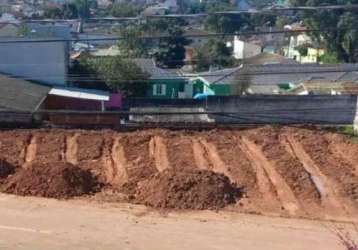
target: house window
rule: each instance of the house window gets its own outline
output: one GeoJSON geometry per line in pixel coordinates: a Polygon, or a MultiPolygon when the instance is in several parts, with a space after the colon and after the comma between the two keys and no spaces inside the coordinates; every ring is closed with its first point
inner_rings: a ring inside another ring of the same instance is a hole
{"type": "Polygon", "coordinates": [[[164,84],[154,84],[153,87],[153,95],[155,96],[159,96],[166,95],[166,85],[164,84]]]}

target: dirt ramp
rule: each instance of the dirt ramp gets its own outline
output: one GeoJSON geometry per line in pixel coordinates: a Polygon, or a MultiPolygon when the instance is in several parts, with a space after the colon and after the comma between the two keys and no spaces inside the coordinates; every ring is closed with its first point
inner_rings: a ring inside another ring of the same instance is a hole
{"type": "Polygon", "coordinates": [[[194,170],[176,171],[171,169],[156,174],[138,184],[135,196],[135,202],[157,208],[186,209],[196,209],[200,210],[207,209],[215,210],[236,202],[236,200],[240,195],[239,189],[231,184],[229,178],[224,175],[205,170],[194,170]]]}
{"type": "Polygon", "coordinates": [[[29,196],[37,196],[53,198],[64,199],[92,193],[98,190],[99,186],[96,180],[89,171],[85,171],[74,165],[59,162],[51,165],[47,164],[40,164],[32,165],[28,168],[23,168],[8,178],[2,187],[3,192],[20,195],[29,196]]]}

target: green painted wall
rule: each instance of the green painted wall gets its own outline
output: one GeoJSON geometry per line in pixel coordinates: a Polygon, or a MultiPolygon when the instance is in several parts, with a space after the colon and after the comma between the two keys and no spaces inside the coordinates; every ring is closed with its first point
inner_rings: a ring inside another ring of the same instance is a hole
{"type": "Polygon", "coordinates": [[[229,96],[231,93],[231,89],[229,84],[216,84],[218,85],[213,85],[212,84],[211,89],[214,91],[215,95],[220,96],[229,96]]]}
{"type": "Polygon", "coordinates": [[[200,79],[197,79],[191,82],[195,84],[194,85],[194,95],[198,93],[203,93],[209,95],[228,96],[232,93],[231,92],[230,84],[225,84],[223,83],[211,85],[204,84],[200,79]],[[195,91],[195,90],[199,90],[197,91],[195,91]]]}
{"type": "Polygon", "coordinates": [[[184,87],[187,82],[185,79],[159,79],[157,80],[151,80],[149,81],[149,85],[147,91],[147,97],[150,98],[160,98],[165,99],[178,98],[178,92],[184,92],[184,87]],[[163,92],[160,94],[156,91],[159,86],[160,85],[165,85],[164,91],[160,91],[163,92]]]}

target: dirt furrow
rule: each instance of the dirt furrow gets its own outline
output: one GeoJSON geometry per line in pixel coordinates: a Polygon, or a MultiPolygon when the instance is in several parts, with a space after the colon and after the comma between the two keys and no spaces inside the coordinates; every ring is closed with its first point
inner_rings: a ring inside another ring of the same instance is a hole
{"type": "Polygon", "coordinates": [[[77,139],[79,136],[78,132],[73,135],[69,136],[66,137],[65,156],[65,160],[69,163],[76,165],[78,164],[78,156],[77,158],[78,150],[78,146],[77,139]]]}
{"type": "MultiPolygon", "coordinates": [[[[245,137],[242,137],[241,141],[244,146],[249,153],[250,157],[256,166],[257,167],[257,171],[264,171],[267,175],[271,182],[274,186],[278,197],[282,205],[287,211],[290,215],[295,215],[300,206],[294,194],[286,182],[267,159],[260,148],[256,144],[249,140],[245,137]]],[[[262,183],[260,184],[264,190],[261,191],[267,191],[268,187],[267,181],[263,177],[263,173],[261,172],[259,176],[257,177],[261,179],[262,183]]]]}
{"type": "Polygon", "coordinates": [[[160,136],[153,136],[150,141],[149,145],[149,149],[150,155],[154,161],[157,169],[160,172],[170,168],[170,164],[168,158],[167,148],[166,143],[164,138],[160,136]]]}
{"type": "Polygon", "coordinates": [[[128,166],[127,160],[125,156],[123,145],[120,142],[120,137],[119,139],[118,137],[114,139],[114,141],[111,153],[112,160],[113,166],[113,177],[111,181],[112,186],[113,185],[118,185],[118,186],[122,185],[128,181],[127,164],[128,166]]]}
{"type": "Polygon", "coordinates": [[[173,135],[175,136],[166,137],[168,158],[171,167],[178,170],[183,169],[195,169],[197,168],[194,156],[192,139],[188,136],[181,136],[173,135]]]}
{"type": "Polygon", "coordinates": [[[0,137],[0,157],[8,162],[17,166],[20,166],[24,164],[26,156],[26,150],[30,142],[30,138],[31,134],[29,132],[25,131],[2,131],[0,137]]]}
{"type": "Polygon", "coordinates": [[[349,143],[344,140],[335,140],[332,138],[328,138],[332,140],[329,144],[329,148],[336,158],[339,158],[348,163],[352,168],[351,170],[354,175],[358,177],[358,145],[355,143],[349,143]]]}
{"type": "Polygon", "coordinates": [[[193,138],[192,145],[192,146],[194,157],[195,162],[197,167],[200,169],[212,170],[214,168],[210,160],[209,161],[209,156],[207,151],[205,147],[203,145],[200,140],[194,139],[193,138]]]}
{"type": "Polygon", "coordinates": [[[123,136],[120,141],[123,146],[124,151],[123,158],[126,159],[126,171],[129,182],[133,182],[140,181],[148,177],[153,174],[158,172],[155,166],[155,162],[153,160],[150,156],[149,149],[149,144],[151,137],[150,135],[143,135],[139,135],[135,137],[129,136],[123,136]]]}
{"type": "Polygon", "coordinates": [[[344,212],[344,203],[340,201],[335,192],[334,184],[328,180],[328,178],[323,174],[319,168],[305,151],[302,145],[293,138],[291,137],[286,137],[286,144],[290,153],[294,156],[301,161],[307,172],[310,173],[312,180],[320,194],[321,201],[323,206],[324,206],[335,213],[340,213],[344,212]]]}
{"type": "Polygon", "coordinates": [[[29,140],[29,144],[27,146],[25,150],[25,165],[26,165],[34,161],[36,157],[37,147],[37,141],[36,136],[31,135],[29,140]]]}
{"type": "Polygon", "coordinates": [[[208,159],[211,163],[212,169],[212,171],[226,175],[232,182],[236,181],[234,177],[231,174],[228,167],[225,163],[221,158],[216,147],[213,143],[211,143],[204,139],[200,139],[200,143],[203,147],[205,151],[207,154],[208,159]]]}
{"type": "Polygon", "coordinates": [[[324,135],[328,135],[322,131],[309,131],[302,135],[292,135],[296,140],[300,142],[307,153],[319,168],[324,175],[335,184],[335,191],[338,197],[344,197],[349,204],[349,207],[354,207],[358,210],[358,176],[355,175],[353,166],[343,158],[338,156],[336,152],[332,152],[333,148],[330,146],[331,142],[324,135]]]}

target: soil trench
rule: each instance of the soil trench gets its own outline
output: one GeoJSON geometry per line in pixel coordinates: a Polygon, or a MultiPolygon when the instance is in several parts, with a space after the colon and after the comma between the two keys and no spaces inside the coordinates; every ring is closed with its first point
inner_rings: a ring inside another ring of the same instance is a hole
{"type": "Polygon", "coordinates": [[[31,136],[28,144],[25,150],[25,164],[31,163],[32,162],[36,159],[37,145],[37,141],[35,136],[31,136]]]}
{"type": "Polygon", "coordinates": [[[149,145],[149,151],[151,156],[154,160],[155,164],[156,167],[159,172],[163,172],[165,170],[170,168],[170,164],[169,162],[167,148],[165,140],[160,136],[155,136],[151,138],[149,145]]]}
{"type": "Polygon", "coordinates": [[[76,165],[78,164],[78,156],[77,158],[78,150],[78,146],[77,139],[79,135],[77,132],[75,135],[66,137],[66,141],[65,160],[69,163],[76,165]]]}
{"type": "Polygon", "coordinates": [[[194,139],[192,142],[192,146],[194,157],[195,162],[197,167],[200,169],[204,170],[213,169],[213,166],[209,159],[208,153],[206,149],[202,144],[200,140],[194,139]]]}
{"type": "MultiPolygon", "coordinates": [[[[257,168],[262,168],[267,175],[273,185],[274,185],[278,198],[282,204],[283,207],[287,210],[289,214],[294,215],[299,208],[299,204],[291,189],[285,181],[266,158],[259,147],[245,137],[242,137],[242,142],[250,153],[249,153],[251,158],[255,164],[257,168]]],[[[262,174],[260,174],[260,178],[262,179],[262,174]]],[[[266,187],[266,181],[265,184],[266,187]]]]}
{"type": "Polygon", "coordinates": [[[292,137],[286,137],[287,146],[290,148],[291,153],[301,161],[307,172],[311,173],[312,180],[315,184],[321,196],[322,204],[332,211],[339,214],[346,215],[346,213],[352,213],[352,209],[347,206],[347,202],[341,199],[339,199],[334,190],[336,189],[336,185],[332,182],[321,172],[319,168],[305,151],[302,145],[292,137]]]}
{"type": "Polygon", "coordinates": [[[235,182],[235,179],[231,174],[229,170],[227,165],[225,163],[221,158],[216,147],[213,143],[210,143],[204,139],[199,139],[200,143],[203,147],[208,157],[208,159],[211,163],[212,169],[214,172],[221,173],[227,176],[231,181],[231,182],[235,182]]]}
{"type": "Polygon", "coordinates": [[[128,181],[127,164],[128,166],[127,161],[125,155],[123,146],[120,142],[120,138],[115,138],[114,141],[111,154],[113,165],[113,174],[111,182],[112,185],[122,185],[128,181]]]}

